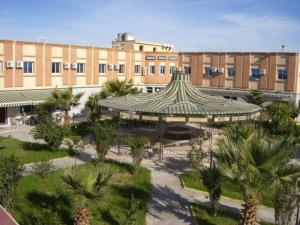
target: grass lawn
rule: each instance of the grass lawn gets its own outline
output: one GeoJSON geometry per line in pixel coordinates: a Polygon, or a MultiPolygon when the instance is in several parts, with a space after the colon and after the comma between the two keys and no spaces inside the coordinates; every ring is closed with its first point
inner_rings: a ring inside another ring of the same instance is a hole
{"type": "MultiPolygon", "coordinates": [[[[96,225],[101,224],[107,225],[110,224],[115,225],[120,224],[124,224],[128,207],[128,203],[131,198],[131,194],[134,194],[135,198],[140,200],[145,207],[138,215],[138,220],[137,225],[141,225],[146,224],[145,220],[147,207],[150,196],[150,188],[151,182],[149,170],[142,168],[138,174],[133,177],[129,172],[131,167],[127,164],[123,164],[112,162],[107,162],[102,166],[108,166],[114,173],[108,185],[103,191],[103,198],[97,201],[89,201],[90,219],[90,224],[96,225]]],[[[66,225],[73,224],[74,215],[76,208],[76,201],[73,194],[67,191],[66,187],[61,178],[65,170],[58,170],[49,173],[48,177],[43,179],[36,175],[22,177],[18,186],[16,197],[12,211],[13,216],[19,221],[21,225],[27,225],[21,222],[25,215],[39,215],[43,208],[50,209],[58,214],[58,215],[66,225]]],[[[95,165],[91,163],[79,166],[81,171],[93,169],[95,165]]]]}
{"type": "MultiPolygon", "coordinates": [[[[196,172],[187,172],[182,175],[182,176],[185,186],[203,191],[207,191],[206,187],[202,184],[201,180],[196,172]]],[[[229,181],[224,180],[224,181],[221,187],[222,191],[222,195],[225,196],[236,199],[242,200],[242,196],[237,186],[229,181]]],[[[271,191],[267,191],[264,195],[260,203],[266,206],[273,207],[273,198],[272,193],[271,191]]]]}
{"type": "Polygon", "coordinates": [[[68,156],[72,154],[71,152],[64,150],[52,151],[48,150],[46,145],[42,144],[25,142],[20,141],[15,139],[11,137],[0,137],[0,158],[5,157],[7,157],[13,154],[24,164],[29,163],[35,162],[43,160],[46,160],[68,156]]]}
{"type": "MultiPolygon", "coordinates": [[[[197,224],[200,225],[237,225],[239,221],[239,216],[228,212],[219,212],[217,216],[215,217],[210,215],[207,207],[197,204],[193,204],[192,206],[196,217],[197,224]]],[[[261,225],[270,225],[272,224],[268,223],[261,222],[261,225]]]]}

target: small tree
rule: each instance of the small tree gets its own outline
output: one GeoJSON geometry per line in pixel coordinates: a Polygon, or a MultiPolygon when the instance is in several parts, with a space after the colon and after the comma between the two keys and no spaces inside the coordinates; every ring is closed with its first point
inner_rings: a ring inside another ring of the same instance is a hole
{"type": "Polygon", "coordinates": [[[52,150],[56,150],[59,148],[63,141],[66,130],[66,128],[55,123],[52,119],[48,119],[48,120],[38,123],[33,131],[33,137],[36,139],[40,139],[44,140],[47,144],[49,149],[52,150]]]}
{"type": "Polygon", "coordinates": [[[126,220],[124,225],[133,225],[137,224],[138,220],[138,214],[142,209],[143,211],[143,206],[140,201],[141,200],[136,199],[133,194],[131,194],[131,198],[130,200],[127,208],[128,210],[126,214],[126,220]]]}
{"type": "Polygon", "coordinates": [[[98,103],[100,99],[100,94],[94,94],[90,95],[87,102],[86,103],[86,107],[87,107],[89,112],[89,116],[90,120],[94,122],[99,118],[98,103]]]}
{"type": "Polygon", "coordinates": [[[40,176],[40,177],[44,179],[45,178],[46,178],[49,172],[53,169],[54,169],[53,163],[49,160],[45,160],[43,161],[37,162],[35,163],[31,166],[35,173],[40,176]]]}
{"type": "Polygon", "coordinates": [[[104,162],[105,158],[106,155],[111,146],[115,143],[116,137],[116,133],[114,128],[110,124],[106,123],[96,122],[91,126],[90,130],[93,144],[95,145],[97,154],[97,159],[98,163],[100,163],[104,162]]]}
{"type": "Polygon", "coordinates": [[[144,148],[147,143],[149,143],[149,139],[147,137],[141,136],[128,136],[125,141],[127,145],[131,148],[131,152],[132,158],[133,168],[132,173],[135,174],[138,172],[139,168],[144,156],[144,148]]]}
{"type": "Polygon", "coordinates": [[[261,91],[257,90],[252,90],[249,95],[246,96],[248,104],[249,103],[255,104],[261,106],[266,100],[266,98],[261,91]]]}
{"type": "Polygon", "coordinates": [[[102,195],[102,191],[109,181],[112,175],[109,169],[105,169],[98,167],[93,168],[95,169],[90,169],[79,171],[77,167],[73,167],[65,172],[64,176],[62,178],[64,183],[65,183],[69,190],[73,192],[77,198],[77,212],[75,218],[74,225],[89,225],[89,219],[88,204],[87,200],[96,200],[100,199],[102,195]]]}
{"type": "Polygon", "coordinates": [[[216,216],[219,208],[219,202],[221,194],[221,174],[218,168],[214,165],[212,167],[208,168],[204,168],[201,173],[202,176],[201,176],[203,184],[207,189],[209,193],[210,203],[213,215],[216,216]]]}
{"type": "Polygon", "coordinates": [[[12,156],[8,157],[1,158],[0,161],[0,203],[3,207],[8,209],[11,208],[14,199],[15,193],[19,179],[21,178],[23,169],[23,166],[19,161],[13,154],[12,156]]]}
{"type": "Polygon", "coordinates": [[[202,145],[202,140],[199,138],[198,138],[194,140],[192,144],[192,147],[188,153],[188,157],[192,168],[197,171],[199,172],[203,167],[203,160],[205,159],[206,155],[203,150],[202,145]]]}

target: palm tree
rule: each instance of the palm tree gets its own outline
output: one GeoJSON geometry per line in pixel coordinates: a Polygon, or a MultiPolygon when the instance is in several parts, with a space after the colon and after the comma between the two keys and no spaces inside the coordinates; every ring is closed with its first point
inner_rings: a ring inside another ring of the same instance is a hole
{"type": "Polygon", "coordinates": [[[104,162],[105,158],[106,155],[111,146],[115,143],[116,138],[116,134],[115,130],[110,124],[101,122],[96,122],[91,126],[90,130],[92,141],[96,148],[98,163],[100,163],[104,162]]]}
{"type": "Polygon", "coordinates": [[[250,103],[255,104],[261,106],[266,100],[266,98],[261,91],[257,90],[252,90],[246,97],[247,102],[250,103]]]}
{"type": "Polygon", "coordinates": [[[78,167],[73,167],[65,172],[65,173],[62,177],[63,181],[66,185],[75,195],[78,199],[78,207],[75,219],[74,225],[89,225],[89,217],[88,204],[87,200],[97,200],[101,198],[103,189],[107,184],[111,178],[112,174],[108,169],[104,169],[99,167],[96,167],[92,169],[88,168],[84,170],[79,170],[78,167]]]}
{"type": "MultiPolygon", "coordinates": [[[[281,166],[288,165],[295,151],[292,138],[278,138],[275,140],[271,140],[266,137],[261,130],[254,130],[250,133],[242,135],[245,138],[235,139],[229,136],[225,136],[224,139],[219,142],[216,151],[216,156],[219,168],[223,176],[227,178],[239,186],[244,199],[243,208],[241,211],[242,217],[240,223],[242,225],[256,225],[260,223],[257,215],[257,208],[263,193],[265,192],[267,188],[276,186],[277,181],[283,179],[290,181],[294,179],[297,174],[293,172],[284,174],[276,173],[281,166]]],[[[240,130],[250,131],[242,126],[240,130]]]]}
{"type": "Polygon", "coordinates": [[[52,95],[48,101],[51,105],[51,103],[56,105],[60,110],[64,111],[64,122],[66,126],[69,122],[69,117],[68,112],[72,109],[70,108],[80,104],[79,101],[83,94],[84,93],[79,93],[75,95],[72,92],[72,88],[69,88],[65,90],[55,90],[52,94],[52,95]]]}
{"type": "Polygon", "coordinates": [[[89,110],[89,114],[90,118],[92,121],[96,121],[97,118],[99,114],[98,111],[98,103],[100,99],[100,95],[101,94],[98,93],[90,95],[87,102],[86,101],[86,106],[89,110]]]}
{"type": "Polygon", "coordinates": [[[140,90],[136,89],[138,88],[133,87],[133,83],[132,80],[127,81],[127,80],[122,81],[118,80],[113,80],[111,81],[107,81],[104,85],[103,89],[100,94],[102,98],[105,98],[109,96],[114,96],[112,97],[119,96],[123,96],[129,94],[133,94],[140,93],[140,90]]]}

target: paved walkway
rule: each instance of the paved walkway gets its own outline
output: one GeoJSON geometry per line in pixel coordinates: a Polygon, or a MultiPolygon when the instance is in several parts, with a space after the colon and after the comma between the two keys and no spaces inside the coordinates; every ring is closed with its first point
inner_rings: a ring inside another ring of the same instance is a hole
{"type": "MultiPolygon", "coordinates": [[[[207,193],[185,188],[182,187],[178,174],[190,169],[187,162],[182,160],[166,160],[163,164],[152,160],[143,160],[143,165],[151,170],[152,187],[151,190],[151,199],[149,207],[149,212],[147,216],[147,225],[181,225],[194,224],[190,213],[189,202],[194,202],[204,204],[208,204],[207,193]]],[[[89,147],[77,157],[66,157],[52,160],[55,169],[64,168],[85,163],[91,161],[95,156],[95,152],[93,148],[89,147]]],[[[238,214],[242,203],[239,201],[227,198],[221,198],[221,208],[238,214]]],[[[262,220],[269,222],[274,222],[274,210],[266,207],[260,207],[259,213],[262,220]]],[[[24,135],[24,131],[20,132],[8,132],[7,134],[24,141],[34,141],[30,135],[24,135]]],[[[116,160],[124,162],[131,162],[131,158],[127,156],[119,156],[114,153],[110,152],[107,157],[116,160]]],[[[25,168],[24,175],[27,175],[33,172],[30,163],[25,168]]],[[[6,134],[0,133],[1,136],[6,134]]]]}

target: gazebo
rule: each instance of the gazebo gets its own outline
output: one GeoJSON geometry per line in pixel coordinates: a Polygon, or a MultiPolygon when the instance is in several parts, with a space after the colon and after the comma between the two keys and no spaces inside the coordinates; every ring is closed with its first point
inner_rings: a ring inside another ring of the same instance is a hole
{"type": "Polygon", "coordinates": [[[173,123],[198,123],[202,124],[223,122],[251,120],[259,117],[261,109],[259,106],[247,103],[223,98],[223,97],[212,96],[205,94],[195,87],[190,81],[190,75],[182,72],[183,71],[176,71],[173,75],[171,81],[164,90],[156,93],[143,93],[132,95],[128,95],[120,97],[113,97],[105,99],[99,101],[99,106],[102,108],[110,109],[118,112],[120,118],[127,119],[173,123]]]}

